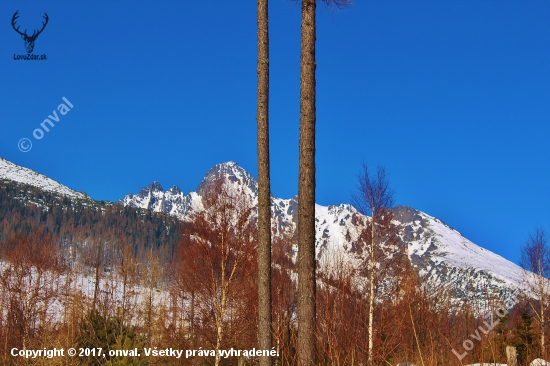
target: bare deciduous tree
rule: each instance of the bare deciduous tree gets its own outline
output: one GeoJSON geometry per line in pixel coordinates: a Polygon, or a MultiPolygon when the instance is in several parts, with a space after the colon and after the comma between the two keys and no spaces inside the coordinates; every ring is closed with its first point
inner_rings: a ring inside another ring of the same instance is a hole
{"type": "Polygon", "coordinates": [[[367,260],[367,285],[369,297],[368,306],[368,365],[373,366],[374,331],[373,327],[375,291],[376,283],[375,278],[377,267],[380,261],[376,254],[381,252],[380,245],[387,239],[395,235],[395,231],[391,228],[393,216],[393,211],[392,211],[394,191],[390,186],[389,180],[384,167],[379,165],[375,174],[370,172],[367,164],[363,164],[363,169],[358,178],[358,182],[357,193],[353,195],[352,199],[357,209],[364,215],[370,215],[370,219],[366,228],[360,237],[361,242],[361,247],[366,250],[367,260]]]}
{"type": "Polygon", "coordinates": [[[248,301],[250,306],[250,293],[242,293],[252,288],[248,284],[252,275],[256,273],[256,262],[257,238],[253,216],[254,209],[247,197],[244,186],[230,184],[220,177],[205,188],[202,201],[203,209],[196,211],[190,215],[188,228],[184,231],[183,239],[178,250],[179,274],[188,283],[187,287],[193,291],[196,309],[205,315],[202,319],[203,323],[213,320],[214,336],[209,336],[212,346],[216,349],[215,365],[219,365],[221,360],[220,351],[225,342],[226,326],[228,319],[232,317],[231,311],[237,308],[236,301],[248,301]]]}
{"type": "Polygon", "coordinates": [[[546,357],[545,344],[545,314],[550,294],[550,283],[549,279],[550,273],[550,249],[544,228],[536,228],[534,233],[530,233],[528,238],[521,248],[521,257],[520,264],[524,270],[525,283],[530,291],[536,298],[538,305],[531,301],[530,304],[539,322],[540,326],[539,330],[540,334],[540,357],[546,357]]]}
{"type": "Polygon", "coordinates": [[[32,339],[51,322],[51,309],[54,301],[60,297],[59,291],[59,279],[63,270],[58,248],[55,244],[54,239],[50,234],[38,232],[27,235],[17,235],[0,244],[0,291],[1,297],[7,297],[6,306],[0,310],[0,318],[7,316],[7,332],[5,332],[5,348],[11,347],[28,348],[32,339]]]}
{"type": "Polygon", "coordinates": [[[292,235],[288,229],[281,235],[274,237],[273,250],[273,261],[274,267],[272,273],[272,290],[274,325],[274,338],[277,352],[279,355],[276,365],[289,365],[296,364],[295,345],[294,341],[295,337],[294,317],[296,313],[297,306],[296,285],[292,278],[294,271],[294,264],[292,258],[292,235]]]}

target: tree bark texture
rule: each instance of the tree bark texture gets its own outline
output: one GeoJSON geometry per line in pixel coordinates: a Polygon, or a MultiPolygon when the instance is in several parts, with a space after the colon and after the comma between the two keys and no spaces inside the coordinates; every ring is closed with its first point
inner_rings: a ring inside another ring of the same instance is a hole
{"type": "Polygon", "coordinates": [[[316,86],[315,71],[316,67],[315,58],[316,25],[315,18],[316,4],[315,0],[303,0],[301,7],[302,12],[301,27],[300,96],[300,131],[299,164],[298,233],[298,357],[301,366],[316,365],[315,338],[315,319],[316,315],[315,302],[316,292],[315,269],[316,265],[315,258],[315,129],[316,115],[315,94],[316,86]]]}
{"type": "MultiPolygon", "coordinates": [[[[271,296],[271,204],[270,181],[269,146],[268,102],[269,98],[269,71],[268,0],[258,0],[257,4],[258,12],[258,59],[257,72],[258,78],[257,127],[258,163],[258,294],[258,338],[259,348],[263,350],[272,349],[272,338],[271,325],[272,321],[271,308],[272,301],[271,296]]],[[[260,358],[260,366],[272,366],[272,357],[265,356],[260,358]]]]}

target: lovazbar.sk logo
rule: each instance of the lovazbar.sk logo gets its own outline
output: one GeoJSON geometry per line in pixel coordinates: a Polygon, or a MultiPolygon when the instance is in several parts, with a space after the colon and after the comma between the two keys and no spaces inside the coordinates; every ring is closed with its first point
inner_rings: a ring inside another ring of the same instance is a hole
{"type": "Polygon", "coordinates": [[[38,55],[32,54],[35,46],[35,41],[45,28],[49,20],[47,13],[44,13],[42,25],[42,29],[35,29],[31,35],[27,34],[27,29],[23,32],[20,31],[20,26],[17,26],[17,19],[19,18],[18,11],[16,11],[13,16],[11,22],[13,28],[21,37],[24,41],[27,54],[25,55],[20,55],[14,54],[14,60],[47,60],[46,54],[38,55]]]}

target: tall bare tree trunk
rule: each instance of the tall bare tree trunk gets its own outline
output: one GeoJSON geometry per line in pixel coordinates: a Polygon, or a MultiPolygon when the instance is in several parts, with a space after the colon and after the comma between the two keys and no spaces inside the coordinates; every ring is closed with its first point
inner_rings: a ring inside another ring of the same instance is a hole
{"type": "Polygon", "coordinates": [[[298,358],[302,366],[316,365],[315,338],[315,317],[316,313],[315,304],[316,291],[315,272],[315,145],[316,100],[315,55],[316,26],[315,19],[316,4],[315,0],[302,0],[301,39],[300,94],[300,130],[299,175],[298,224],[298,340],[298,358]]]}
{"type": "Polygon", "coordinates": [[[382,239],[381,234],[387,238],[392,235],[388,232],[380,231],[385,226],[390,225],[392,215],[389,210],[393,205],[393,198],[394,192],[389,183],[385,170],[382,166],[378,166],[376,174],[369,173],[368,165],[364,164],[363,170],[359,175],[358,193],[353,195],[353,201],[359,211],[363,214],[371,214],[370,229],[370,233],[365,233],[365,235],[370,235],[370,240],[365,238],[368,254],[368,266],[369,274],[368,285],[369,289],[368,312],[368,360],[367,365],[374,366],[374,329],[373,327],[375,290],[376,286],[374,272],[375,274],[377,258],[375,254],[379,247],[382,239]]]}
{"type": "MultiPolygon", "coordinates": [[[[546,294],[544,282],[545,282],[545,278],[541,275],[539,277],[540,299],[541,297],[540,306],[540,349],[542,359],[546,359],[545,344],[545,310],[544,306],[546,302],[546,294]]],[[[539,257],[539,266],[540,270],[539,271],[543,273],[541,260],[539,257]]]]}
{"type": "Polygon", "coordinates": [[[368,338],[368,365],[373,366],[373,341],[374,337],[373,330],[374,306],[374,281],[375,259],[375,255],[374,255],[376,239],[375,236],[375,216],[376,215],[372,214],[371,223],[371,233],[369,273],[369,309],[368,338]]]}
{"type": "Polygon", "coordinates": [[[93,296],[92,307],[92,311],[96,310],[97,299],[99,290],[100,282],[100,273],[101,253],[101,249],[102,243],[100,239],[99,239],[97,243],[97,252],[95,268],[95,283],[93,296]]]}
{"type": "Polygon", "coordinates": [[[191,293],[190,313],[189,330],[189,336],[191,348],[195,346],[195,328],[194,324],[195,316],[195,290],[192,290],[191,293]]]}
{"type": "MultiPolygon", "coordinates": [[[[272,349],[272,338],[271,325],[272,321],[271,308],[271,207],[270,178],[269,151],[269,130],[268,115],[269,85],[268,0],[258,0],[257,4],[258,10],[258,64],[257,68],[258,80],[257,132],[258,156],[258,236],[259,240],[258,253],[258,334],[259,348],[263,350],[272,349]]],[[[272,366],[272,358],[264,355],[260,360],[260,366],[272,366]]]]}

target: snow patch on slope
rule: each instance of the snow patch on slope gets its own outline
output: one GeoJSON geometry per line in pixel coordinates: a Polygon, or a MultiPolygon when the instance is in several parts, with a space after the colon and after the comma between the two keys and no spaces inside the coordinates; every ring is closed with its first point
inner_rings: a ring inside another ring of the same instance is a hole
{"type": "Polygon", "coordinates": [[[84,193],[73,190],[65,186],[54,180],[27,168],[22,167],[8,161],[0,157],[0,179],[8,180],[36,187],[43,190],[48,191],[72,198],[83,199],[88,199],[91,198],[84,193]]]}
{"type": "MultiPolygon", "coordinates": [[[[520,267],[498,255],[480,247],[465,238],[457,231],[446,225],[438,219],[408,207],[397,207],[396,224],[400,226],[402,245],[406,245],[411,263],[427,281],[437,286],[444,286],[451,289],[455,304],[459,305],[464,299],[473,299],[489,291],[492,297],[506,301],[516,294],[522,283],[522,271],[520,267]]],[[[361,249],[357,243],[358,236],[369,218],[361,214],[352,205],[342,204],[337,206],[315,205],[316,255],[323,272],[335,270],[343,264],[359,273],[365,264],[361,257],[361,249]]],[[[216,165],[209,171],[195,191],[185,195],[177,190],[164,192],[158,183],[146,187],[137,195],[129,195],[120,200],[122,204],[164,212],[184,220],[191,211],[202,206],[202,194],[205,187],[217,177],[224,177],[230,182],[243,187],[253,206],[257,204],[257,181],[234,161],[216,165]]],[[[296,261],[297,245],[297,211],[298,201],[296,196],[289,199],[271,197],[272,223],[275,235],[286,235],[293,239],[292,256],[296,261]]]]}

